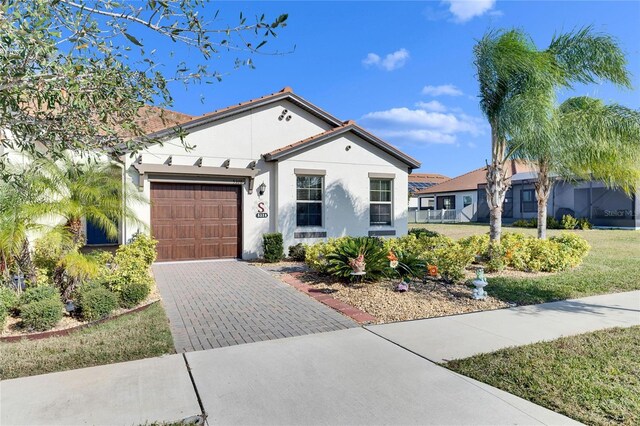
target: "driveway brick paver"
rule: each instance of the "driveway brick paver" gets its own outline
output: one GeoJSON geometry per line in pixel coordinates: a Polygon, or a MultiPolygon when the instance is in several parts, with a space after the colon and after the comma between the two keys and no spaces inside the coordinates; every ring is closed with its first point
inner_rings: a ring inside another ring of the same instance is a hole
{"type": "Polygon", "coordinates": [[[261,268],[239,261],[203,261],[199,262],[159,263],[153,265],[153,272],[169,318],[175,346],[179,353],[303,335],[349,328],[358,326],[355,322],[310,298],[272,276],[261,268]]]}

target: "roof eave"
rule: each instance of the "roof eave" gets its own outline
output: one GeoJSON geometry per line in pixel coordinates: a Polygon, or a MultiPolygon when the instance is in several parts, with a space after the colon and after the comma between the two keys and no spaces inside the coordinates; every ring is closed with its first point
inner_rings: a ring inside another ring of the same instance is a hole
{"type": "Polygon", "coordinates": [[[275,153],[268,153],[262,156],[267,161],[277,161],[282,158],[296,153],[300,151],[305,150],[329,139],[351,131],[360,137],[370,142],[390,155],[406,164],[411,169],[415,169],[420,167],[421,163],[409,156],[394,148],[385,142],[367,132],[355,125],[348,125],[336,131],[328,133],[310,141],[275,153]]]}

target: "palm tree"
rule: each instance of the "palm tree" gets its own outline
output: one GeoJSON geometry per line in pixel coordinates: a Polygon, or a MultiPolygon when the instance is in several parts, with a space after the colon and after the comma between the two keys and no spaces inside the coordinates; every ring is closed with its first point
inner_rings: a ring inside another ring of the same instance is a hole
{"type": "MultiPolygon", "coordinates": [[[[14,170],[10,172],[13,179],[0,182],[0,272],[3,276],[3,281],[10,281],[12,273],[22,274],[28,282],[36,283],[36,271],[31,255],[28,237],[32,233],[41,231],[46,225],[37,221],[48,213],[48,194],[45,186],[41,183],[31,169],[22,171],[14,170]]],[[[9,169],[15,169],[8,164],[9,169]]]]}
{"type": "Polygon", "coordinates": [[[616,104],[606,105],[600,100],[587,97],[575,97],[568,99],[553,111],[552,118],[555,124],[555,131],[546,138],[536,137],[532,140],[524,141],[511,140],[514,146],[514,156],[531,162],[537,168],[538,176],[535,186],[538,205],[538,238],[546,238],[547,203],[555,182],[553,175],[569,180],[581,179],[603,181],[608,188],[620,188],[628,194],[634,193],[640,182],[640,112],[616,104]]]}
{"type": "Polygon", "coordinates": [[[552,115],[556,102],[555,91],[559,88],[570,88],[575,83],[592,83],[602,80],[607,80],[621,86],[630,87],[630,82],[626,67],[626,59],[616,41],[611,36],[595,33],[590,27],[554,37],[548,48],[540,51],[529,36],[520,30],[490,31],[473,47],[480,91],[480,106],[491,127],[491,139],[492,157],[487,167],[487,200],[490,210],[490,238],[492,242],[500,242],[502,206],[510,184],[507,175],[506,163],[514,154],[513,140],[529,141],[538,138],[553,140],[556,125],[552,115]]]}
{"type": "Polygon", "coordinates": [[[118,222],[123,220],[141,227],[146,227],[137,218],[133,206],[140,203],[148,203],[147,199],[131,183],[122,181],[122,168],[112,162],[96,161],[92,158],[85,161],[78,161],[68,155],[56,161],[48,159],[39,159],[34,161],[34,166],[38,168],[40,177],[52,191],[54,195],[55,202],[51,203],[51,212],[64,218],[65,226],[73,237],[73,241],[77,243],[84,241],[82,230],[82,222],[83,218],[104,231],[109,238],[115,239],[118,235],[118,222]]]}

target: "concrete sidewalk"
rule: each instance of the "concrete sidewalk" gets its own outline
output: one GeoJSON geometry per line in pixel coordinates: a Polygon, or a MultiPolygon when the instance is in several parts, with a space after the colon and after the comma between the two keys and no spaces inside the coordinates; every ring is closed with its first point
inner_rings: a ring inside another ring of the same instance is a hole
{"type": "Polygon", "coordinates": [[[210,424],[575,424],[572,420],[500,390],[454,373],[428,360],[443,361],[510,346],[616,326],[640,325],[640,291],[525,307],[329,332],[175,355],[17,379],[0,381],[0,425],[105,424],[135,425],[156,422],[174,422],[206,412],[210,424]]]}
{"type": "Polygon", "coordinates": [[[613,327],[628,327],[640,324],[640,291],[633,291],[514,308],[465,314],[436,318],[371,326],[365,327],[380,336],[437,363],[468,357],[479,353],[490,352],[507,347],[523,345],[613,327]]]}

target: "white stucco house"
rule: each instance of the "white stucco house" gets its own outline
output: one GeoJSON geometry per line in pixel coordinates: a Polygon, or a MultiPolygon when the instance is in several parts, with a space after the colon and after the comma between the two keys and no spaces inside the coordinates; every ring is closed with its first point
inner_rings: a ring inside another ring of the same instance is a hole
{"type": "MultiPolygon", "coordinates": [[[[185,142],[194,149],[187,151],[177,135],[175,127],[159,130],[151,135],[164,143],[149,146],[133,158],[127,155],[122,156],[126,178],[148,197],[150,204],[137,206],[137,215],[158,241],[158,261],[227,258],[251,259],[261,255],[263,233],[279,232],[283,234],[285,248],[296,243],[311,243],[338,236],[395,236],[407,233],[408,174],[420,166],[419,162],[350,121],[341,121],[286,88],[279,92],[197,117],[184,116],[179,126],[187,133],[185,142]]],[[[139,231],[138,227],[123,223],[120,240],[125,241],[139,231]]]]}

